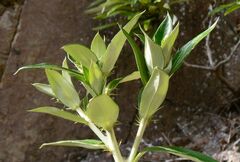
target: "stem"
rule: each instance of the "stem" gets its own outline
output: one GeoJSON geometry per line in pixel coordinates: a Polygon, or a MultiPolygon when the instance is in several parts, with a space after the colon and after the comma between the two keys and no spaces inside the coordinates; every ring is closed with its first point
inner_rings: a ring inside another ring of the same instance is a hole
{"type": "Polygon", "coordinates": [[[88,125],[92,131],[96,134],[103,143],[108,147],[107,138],[102,132],[99,128],[97,128],[95,124],[86,116],[84,112],[81,108],[77,108],[76,110],[80,116],[88,122],[88,125]]]}
{"type": "Polygon", "coordinates": [[[134,143],[131,150],[128,160],[128,162],[132,162],[134,159],[136,155],[141,141],[143,137],[144,132],[148,123],[148,119],[144,118],[142,118],[140,122],[138,130],[135,138],[134,143]]]}
{"type": "Polygon", "coordinates": [[[110,151],[112,152],[114,160],[116,161],[114,162],[124,162],[123,158],[120,151],[119,146],[117,142],[115,134],[113,128],[112,128],[108,131],[106,131],[106,133],[110,141],[109,142],[110,151]]]}

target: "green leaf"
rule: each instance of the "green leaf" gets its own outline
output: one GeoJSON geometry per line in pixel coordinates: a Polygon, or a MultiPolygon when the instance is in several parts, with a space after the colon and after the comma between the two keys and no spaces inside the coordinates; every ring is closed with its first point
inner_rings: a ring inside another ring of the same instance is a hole
{"type": "Polygon", "coordinates": [[[91,139],[86,139],[84,140],[68,140],[53,142],[49,143],[45,143],[40,146],[40,148],[42,148],[46,146],[57,146],[74,147],[80,147],[88,149],[106,149],[106,146],[101,142],[103,141],[91,139]]]}
{"type": "Polygon", "coordinates": [[[140,118],[148,118],[152,116],[159,108],[163,102],[166,96],[168,89],[169,81],[169,77],[166,73],[161,70],[157,68],[154,68],[154,70],[148,82],[144,88],[142,93],[141,98],[139,110],[139,114],[140,118]]]}
{"type": "Polygon", "coordinates": [[[99,61],[104,54],[105,54],[106,50],[106,46],[104,41],[100,35],[101,34],[97,33],[92,41],[91,45],[91,49],[95,54],[97,57],[99,61]]]}
{"type": "Polygon", "coordinates": [[[55,71],[51,70],[46,70],[46,73],[48,80],[55,95],[62,103],[72,109],[78,108],[80,104],[80,100],[78,94],[74,88],[62,75],[55,71]]]}
{"type": "Polygon", "coordinates": [[[164,54],[165,62],[165,66],[167,66],[172,56],[172,54],[171,56],[173,46],[178,35],[179,31],[179,23],[178,23],[172,32],[166,37],[165,38],[162,42],[163,56],[164,54]]]}
{"type": "Polygon", "coordinates": [[[172,30],[172,20],[169,14],[168,13],[165,19],[164,19],[154,34],[153,39],[154,42],[158,44],[161,44],[163,39],[168,35],[169,35],[172,30]]]}
{"type": "Polygon", "coordinates": [[[103,128],[106,130],[108,130],[112,128],[117,120],[119,112],[119,108],[117,104],[107,95],[99,95],[99,96],[92,98],[88,104],[86,113],[87,115],[91,120],[94,123],[98,126],[103,128]]]}
{"type": "Polygon", "coordinates": [[[121,83],[127,82],[130,81],[136,80],[140,78],[140,74],[139,71],[136,71],[122,78],[118,78],[113,80],[110,82],[109,83],[106,87],[105,92],[106,94],[110,94],[112,90],[113,91],[116,87],[117,89],[117,86],[121,83]]]}
{"type": "Polygon", "coordinates": [[[71,121],[79,123],[86,124],[87,126],[87,122],[82,118],[78,115],[71,113],[55,107],[38,107],[40,108],[36,108],[28,111],[32,112],[43,113],[51,115],[65,119],[71,121]]]}
{"type": "MultiPolygon", "coordinates": [[[[115,64],[119,56],[125,42],[126,38],[123,33],[122,31],[119,31],[114,37],[110,43],[107,48],[106,53],[103,57],[102,59],[103,67],[102,65],[102,70],[104,74],[108,75],[114,67],[115,64]]],[[[143,13],[143,12],[139,14],[138,14],[133,18],[124,26],[124,30],[125,30],[128,32],[132,31],[131,30],[135,25],[140,17],[143,13]]]]}
{"type": "Polygon", "coordinates": [[[114,26],[115,26],[119,25],[115,22],[114,23],[110,23],[102,25],[100,25],[98,26],[93,28],[94,31],[104,30],[105,29],[110,28],[114,26]]]}
{"type": "Polygon", "coordinates": [[[215,27],[218,21],[218,19],[213,25],[203,32],[194,38],[177,51],[174,57],[173,58],[173,62],[171,74],[174,74],[180,67],[183,63],[184,59],[186,58],[199,42],[209,34],[215,27]]]}
{"type": "Polygon", "coordinates": [[[89,68],[92,61],[93,62],[97,62],[97,58],[93,52],[91,50],[84,46],[79,44],[69,44],[71,45],[66,45],[62,47],[65,52],[69,55],[78,63],[87,68],[89,68]]]}
{"type": "Polygon", "coordinates": [[[165,65],[165,62],[163,53],[162,49],[160,45],[154,43],[148,35],[142,30],[145,36],[145,40],[144,55],[147,67],[150,73],[150,75],[155,67],[160,67],[158,68],[163,69],[165,65]]]}
{"type": "Polygon", "coordinates": [[[101,94],[102,92],[102,91],[104,84],[104,77],[100,69],[96,63],[92,62],[89,69],[89,73],[88,80],[91,87],[97,95],[101,94]]]}
{"type": "Polygon", "coordinates": [[[136,162],[147,152],[161,152],[168,153],[181,157],[197,162],[216,162],[218,161],[208,156],[201,153],[184,148],[180,147],[172,146],[154,146],[152,147],[148,147],[143,149],[143,151],[138,154],[134,161],[135,162],[136,162]]]}
{"type": "Polygon", "coordinates": [[[55,97],[56,97],[52,90],[50,85],[46,84],[39,83],[36,83],[32,84],[37,90],[50,96],[55,97]]]}
{"type": "MultiPolygon", "coordinates": [[[[71,78],[71,77],[67,71],[63,70],[62,71],[62,75],[69,83],[73,85],[71,78]]],[[[69,69],[67,62],[67,60],[65,57],[64,60],[62,64],[62,68],[63,67],[67,69],[69,69]]]]}
{"type": "Polygon", "coordinates": [[[141,51],[140,49],[131,36],[123,29],[122,30],[128,41],[131,46],[134,53],[135,59],[137,66],[138,69],[140,73],[142,82],[145,85],[146,84],[149,78],[148,70],[145,62],[144,56],[141,51]]]}
{"type": "Polygon", "coordinates": [[[230,7],[224,12],[224,16],[225,16],[240,8],[240,1],[239,4],[235,4],[235,5],[230,7]]]}
{"type": "Polygon", "coordinates": [[[140,74],[139,71],[136,71],[128,75],[121,79],[119,83],[130,82],[128,81],[136,80],[140,78],[140,74]]]}
{"type": "Polygon", "coordinates": [[[84,76],[77,71],[72,69],[69,69],[55,65],[44,63],[39,63],[41,64],[27,65],[22,67],[17,70],[14,75],[18,73],[19,71],[27,69],[47,69],[61,71],[66,71],[72,76],[81,81],[85,81],[84,78],[84,76]]]}

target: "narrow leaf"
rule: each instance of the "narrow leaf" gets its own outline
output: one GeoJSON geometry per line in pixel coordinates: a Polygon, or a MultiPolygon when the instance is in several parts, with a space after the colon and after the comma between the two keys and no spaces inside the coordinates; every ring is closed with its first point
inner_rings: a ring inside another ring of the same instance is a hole
{"type": "Polygon", "coordinates": [[[169,82],[169,77],[166,73],[161,70],[157,68],[155,68],[148,82],[144,88],[142,93],[141,98],[139,110],[139,114],[140,118],[148,118],[152,116],[159,108],[163,102],[166,96],[168,88],[169,82]]]}
{"type": "Polygon", "coordinates": [[[117,120],[119,112],[119,108],[117,104],[107,95],[99,95],[101,96],[94,97],[94,98],[90,100],[89,104],[88,104],[86,113],[89,118],[98,126],[104,128],[102,129],[108,130],[112,128],[117,120]]]}
{"type": "Polygon", "coordinates": [[[218,19],[213,25],[203,32],[194,38],[186,44],[179,50],[178,50],[173,58],[173,62],[171,74],[173,74],[179,69],[182,64],[184,60],[190,53],[200,41],[208,35],[215,27],[218,21],[218,19]]]}
{"type": "Polygon", "coordinates": [[[40,149],[46,146],[57,146],[74,147],[80,147],[88,149],[106,149],[106,146],[99,140],[90,139],[87,139],[83,140],[68,140],[53,142],[49,143],[45,143],[40,146],[40,149]]]}
{"type": "Polygon", "coordinates": [[[105,54],[106,50],[106,46],[104,41],[100,35],[101,34],[97,33],[92,41],[91,45],[91,49],[95,54],[99,60],[100,60],[103,55],[105,54]]]}
{"type": "Polygon", "coordinates": [[[155,67],[160,67],[158,68],[163,69],[165,65],[165,62],[163,53],[162,49],[160,45],[154,43],[148,35],[142,30],[143,34],[144,32],[145,40],[144,55],[146,63],[147,66],[150,73],[152,73],[152,72],[155,67]]]}
{"type": "Polygon", "coordinates": [[[77,71],[73,69],[68,69],[60,66],[44,63],[39,63],[41,64],[27,65],[22,67],[17,70],[14,75],[18,73],[19,71],[29,69],[47,69],[61,71],[66,71],[72,76],[81,81],[84,81],[84,78],[82,74],[81,74],[77,71]]]}
{"type": "Polygon", "coordinates": [[[161,152],[168,153],[191,160],[197,162],[216,162],[218,161],[214,159],[209,156],[205,155],[201,153],[184,148],[180,147],[172,146],[154,146],[152,147],[148,147],[144,149],[143,150],[143,151],[138,154],[135,160],[135,162],[136,162],[147,152],[161,152]]]}
{"type": "Polygon", "coordinates": [[[149,78],[148,70],[145,62],[144,56],[141,51],[140,49],[135,42],[131,36],[123,29],[122,30],[128,41],[131,46],[134,53],[136,64],[141,76],[142,83],[145,85],[147,82],[149,78]]]}
{"type": "MultiPolygon", "coordinates": [[[[106,53],[102,58],[102,64],[103,62],[102,71],[107,75],[108,75],[114,67],[115,64],[119,56],[125,42],[126,38],[123,33],[122,31],[119,31],[114,37],[110,43],[107,48],[106,53]]],[[[135,25],[140,17],[143,13],[142,11],[142,13],[138,14],[133,18],[124,26],[124,30],[125,30],[129,33],[131,30],[135,25]]]]}
{"type": "Polygon", "coordinates": [[[39,83],[36,83],[32,84],[37,90],[50,96],[55,97],[55,95],[52,90],[50,85],[46,84],[39,83]]]}
{"type": "Polygon", "coordinates": [[[165,66],[167,66],[172,56],[172,49],[174,44],[179,32],[179,23],[178,23],[172,32],[163,40],[162,45],[163,53],[165,60],[165,66]]]}
{"type": "Polygon", "coordinates": [[[71,45],[66,45],[62,47],[66,53],[72,57],[76,62],[87,68],[89,68],[89,67],[91,63],[91,62],[95,62],[97,61],[97,57],[95,55],[91,50],[84,46],[79,44],[69,44],[71,45]]]}
{"type": "Polygon", "coordinates": [[[106,94],[110,94],[112,90],[113,91],[116,87],[117,89],[117,86],[121,83],[127,82],[130,81],[136,80],[140,78],[140,74],[139,71],[136,71],[122,78],[119,78],[115,79],[108,83],[108,85],[106,87],[105,92],[106,94]]]}
{"type": "Polygon", "coordinates": [[[52,107],[38,107],[40,108],[36,108],[28,111],[32,112],[43,113],[51,115],[65,119],[71,121],[84,124],[87,124],[87,122],[82,118],[78,115],[68,112],[58,108],[52,107]]]}
{"type": "Polygon", "coordinates": [[[46,70],[46,73],[48,80],[55,95],[61,102],[70,108],[74,109],[79,107],[80,104],[80,100],[78,94],[72,85],[61,75],[57,72],[52,70],[46,70]]]}
{"type": "Polygon", "coordinates": [[[102,92],[103,87],[104,83],[104,77],[100,69],[96,63],[92,62],[89,69],[89,75],[88,77],[89,83],[91,87],[97,95],[101,94],[102,92]]]}
{"type": "Polygon", "coordinates": [[[153,37],[153,41],[158,44],[160,45],[162,41],[172,30],[172,20],[169,14],[168,13],[165,19],[164,19],[156,31],[153,37]]]}
{"type": "MultiPolygon", "coordinates": [[[[62,71],[62,75],[69,83],[73,85],[71,78],[71,77],[67,71],[63,70],[62,71]]],[[[63,67],[67,69],[69,69],[67,62],[67,60],[65,57],[64,60],[62,64],[62,68],[63,67]]]]}

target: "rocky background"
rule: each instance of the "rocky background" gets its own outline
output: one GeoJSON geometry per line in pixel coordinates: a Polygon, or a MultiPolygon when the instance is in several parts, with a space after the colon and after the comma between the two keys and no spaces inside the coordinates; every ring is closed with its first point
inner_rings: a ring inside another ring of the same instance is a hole
{"type": "MultiPolygon", "coordinates": [[[[18,0],[12,1],[2,0],[0,4],[0,126],[0,162],[79,162],[112,161],[112,157],[104,152],[80,149],[53,147],[38,149],[42,143],[66,139],[80,139],[94,137],[91,131],[86,127],[74,124],[64,120],[41,114],[27,113],[28,109],[46,105],[54,105],[50,99],[33,88],[30,83],[47,81],[42,70],[23,71],[17,75],[12,75],[18,68],[24,65],[45,62],[56,64],[60,64],[64,54],[60,47],[68,43],[78,43],[89,45],[95,33],[90,29],[98,23],[83,13],[90,1],[84,0],[18,0]]],[[[239,150],[240,140],[240,85],[240,57],[239,36],[240,12],[236,12],[226,17],[221,16],[217,28],[211,35],[208,40],[203,41],[195,50],[184,67],[173,77],[167,99],[166,106],[156,115],[146,133],[142,142],[142,147],[152,145],[173,145],[182,146],[206,153],[220,160],[239,162],[240,156],[239,150]],[[208,55],[213,57],[214,65],[210,67],[208,55]],[[221,63],[222,59],[227,61],[221,63]],[[230,55],[230,60],[226,59],[230,55]]],[[[116,100],[121,108],[120,123],[116,128],[118,139],[122,141],[123,153],[127,155],[136,131],[136,98],[141,83],[136,81],[121,86],[116,92],[116,100]]],[[[206,0],[195,0],[194,2],[184,3],[173,8],[181,23],[181,31],[177,44],[178,48],[209,25],[211,18],[207,18],[209,7],[215,2],[206,0]]],[[[130,73],[136,68],[130,48],[127,44],[119,60],[113,77],[118,77],[130,73]]],[[[173,161],[182,160],[165,154],[148,154],[143,161],[173,161]]],[[[114,32],[102,32],[110,39],[114,32]]]]}

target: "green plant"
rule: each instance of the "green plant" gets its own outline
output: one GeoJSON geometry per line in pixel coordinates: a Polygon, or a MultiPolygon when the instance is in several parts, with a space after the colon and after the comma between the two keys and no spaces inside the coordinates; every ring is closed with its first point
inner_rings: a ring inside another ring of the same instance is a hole
{"type": "Polygon", "coordinates": [[[172,1],[164,0],[98,0],[91,3],[88,10],[85,12],[87,13],[94,16],[95,19],[101,19],[99,20],[108,19],[117,16],[122,16],[122,18],[118,18],[116,23],[116,21],[95,27],[94,30],[100,30],[108,28],[114,26],[118,24],[123,24],[127,21],[131,19],[138,13],[144,10],[146,11],[143,15],[139,20],[143,27],[146,31],[155,27],[154,24],[158,24],[158,23],[166,12],[170,12],[172,6],[178,3],[183,2],[190,1],[188,0],[170,0],[172,1]]]}
{"type": "Polygon", "coordinates": [[[90,49],[80,44],[73,44],[67,45],[62,48],[67,54],[67,58],[64,59],[62,66],[46,64],[45,63],[25,66],[18,70],[37,68],[41,68],[45,69],[49,84],[36,83],[32,85],[38,89],[38,90],[50,96],[66,106],[61,109],[50,106],[41,107],[30,110],[32,112],[44,113],[59,117],[81,124],[89,126],[99,139],[69,140],[47,143],[43,144],[41,148],[45,146],[62,146],[81,147],[89,149],[100,149],[111,152],[116,162],[137,162],[145,153],[150,151],[159,152],[164,152],[187,158],[194,161],[211,162],[217,162],[210,157],[197,152],[179,147],[157,146],[144,148],[141,152],[138,152],[139,145],[145,130],[154,115],[161,106],[167,94],[170,78],[180,67],[185,59],[196,45],[213,30],[216,25],[216,22],[209,28],[197,36],[177,51],[175,55],[172,55],[172,49],[179,31],[179,24],[174,27],[171,18],[168,14],[151,39],[143,30],[143,35],[139,35],[145,45],[144,56],[129,33],[143,13],[137,15],[128,22],[114,37],[107,47],[101,36],[97,33],[92,42],[90,49]],[[141,78],[143,85],[143,89],[139,96],[138,115],[139,128],[131,151],[128,158],[123,157],[119,148],[119,144],[116,139],[114,131],[114,126],[117,122],[119,111],[119,107],[111,97],[112,92],[119,84],[141,78]],[[127,76],[108,81],[108,79],[121,51],[126,39],[128,40],[133,49],[136,60],[138,71],[134,72],[127,76]],[[86,95],[81,100],[75,88],[71,78],[75,78],[78,81],[86,88],[86,95]],[[68,60],[77,68],[73,69],[68,67],[68,60]]]}
{"type": "Polygon", "coordinates": [[[215,8],[210,14],[215,14],[220,12],[224,12],[224,14],[225,16],[233,12],[234,11],[235,11],[240,8],[240,0],[234,0],[236,1],[225,4],[221,5],[220,6],[215,8]]]}

